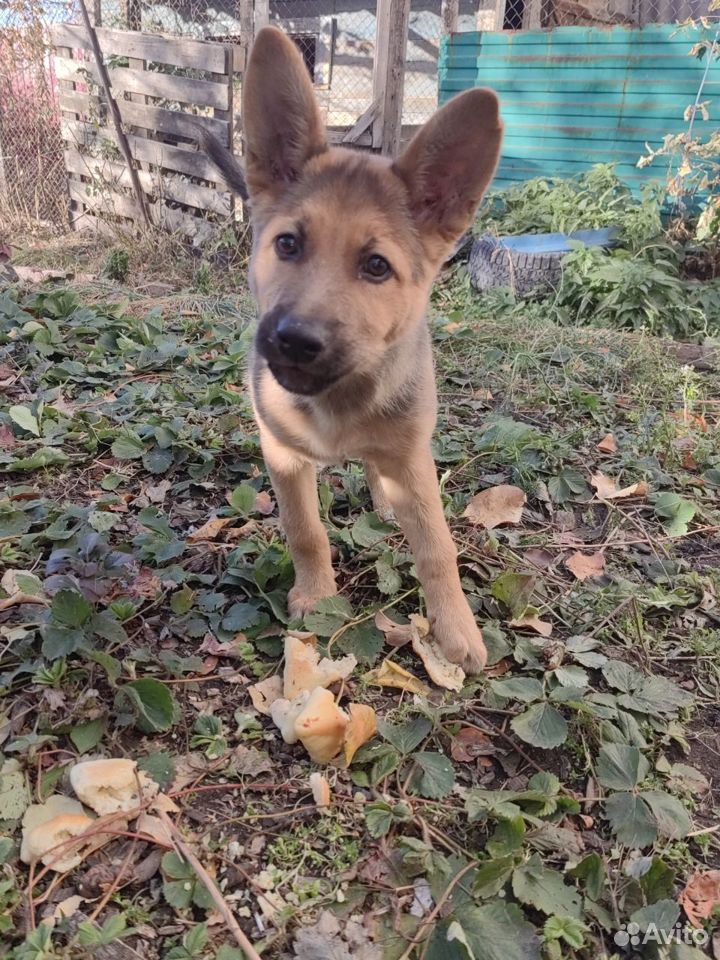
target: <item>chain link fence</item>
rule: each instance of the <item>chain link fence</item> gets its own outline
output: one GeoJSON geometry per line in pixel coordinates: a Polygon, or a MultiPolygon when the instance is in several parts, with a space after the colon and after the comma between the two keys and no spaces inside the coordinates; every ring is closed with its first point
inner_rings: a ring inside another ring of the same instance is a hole
{"type": "Polygon", "coordinates": [[[498,5],[494,29],[514,31],[562,26],[611,26],[615,25],[635,27],[656,23],[682,22],[707,17],[711,11],[712,0],[505,0],[498,5]]]}

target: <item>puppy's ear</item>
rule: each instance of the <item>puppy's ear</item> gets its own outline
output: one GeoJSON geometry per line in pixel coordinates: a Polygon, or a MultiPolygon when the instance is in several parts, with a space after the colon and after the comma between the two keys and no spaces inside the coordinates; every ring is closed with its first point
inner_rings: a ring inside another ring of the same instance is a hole
{"type": "Polygon", "coordinates": [[[252,49],[244,81],[242,116],[246,150],[245,171],[251,199],[264,194],[274,196],[281,192],[284,185],[299,178],[303,167],[309,159],[327,150],[324,128],[306,65],[296,45],[276,27],[265,27],[258,34],[252,49]]]}
{"type": "Polygon", "coordinates": [[[503,126],[499,114],[499,102],[493,91],[486,89],[472,89],[453,98],[432,117],[415,136],[405,151],[392,167],[401,178],[409,191],[411,212],[422,234],[452,244],[471,224],[477,207],[492,179],[499,158],[503,126]]]}

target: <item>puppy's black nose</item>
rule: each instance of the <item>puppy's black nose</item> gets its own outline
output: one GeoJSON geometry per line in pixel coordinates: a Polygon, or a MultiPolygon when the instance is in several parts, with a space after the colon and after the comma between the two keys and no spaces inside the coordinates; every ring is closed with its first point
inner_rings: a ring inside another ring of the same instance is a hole
{"type": "Polygon", "coordinates": [[[279,352],[287,359],[294,363],[301,364],[309,363],[318,357],[323,349],[324,345],[317,335],[311,331],[306,323],[290,315],[280,317],[276,327],[276,335],[279,352]]]}

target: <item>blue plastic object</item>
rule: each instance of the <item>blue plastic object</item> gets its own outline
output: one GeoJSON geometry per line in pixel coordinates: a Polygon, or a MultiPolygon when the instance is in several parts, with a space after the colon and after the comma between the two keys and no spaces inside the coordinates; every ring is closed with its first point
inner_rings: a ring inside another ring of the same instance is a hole
{"type": "Polygon", "coordinates": [[[620,232],[618,227],[603,228],[575,231],[569,234],[558,233],[501,237],[500,241],[505,248],[518,252],[538,254],[569,252],[573,249],[570,241],[579,241],[590,247],[608,247],[616,244],[620,232]]]}

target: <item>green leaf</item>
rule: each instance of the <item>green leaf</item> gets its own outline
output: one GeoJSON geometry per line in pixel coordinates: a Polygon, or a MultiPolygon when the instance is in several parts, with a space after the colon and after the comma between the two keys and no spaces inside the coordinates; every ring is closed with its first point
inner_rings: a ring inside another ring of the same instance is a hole
{"type": "Polygon", "coordinates": [[[55,448],[42,448],[29,456],[29,457],[16,459],[9,464],[9,469],[15,472],[31,472],[35,470],[42,469],[54,465],[62,465],[69,462],[69,457],[59,449],[55,448]]]}
{"type": "Polygon", "coordinates": [[[43,639],[41,650],[43,656],[49,660],[55,660],[66,657],[79,650],[87,643],[87,638],[84,632],[79,629],[49,625],[43,627],[41,631],[43,639]]]}
{"type": "Polygon", "coordinates": [[[161,448],[156,446],[145,453],[142,458],[143,465],[147,471],[153,474],[161,474],[166,472],[172,465],[174,461],[172,450],[161,448]]]}
{"type": "Polygon", "coordinates": [[[75,628],[83,626],[92,616],[92,607],[81,594],[73,590],[60,590],[53,598],[51,607],[53,618],[61,624],[67,627],[75,628]]]}
{"type": "Polygon", "coordinates": [[[143,678],[126,683],[117,691],[116,702],[121,706],[129,706],[135,716],[134,722],[138,729],[146,733],[163,732],[169,729],[175,720],[178,707],[168,687],[162,683],[152,678],[143,678]]]}
{"type": "Polygon", "coordinates": [[[171,610],[176,614],[180,616],[184,615],[189,612],[193,605],[195,593],[190,587],[186,586],[172,594],[170,601],[171,610]]]}
{"type": "Polygon", "coordinates": [[[203,884],[198,879],[192,867],[184,861],[174,852],[169,852],[164,855],[161,863],[161,867],[166,880],[163,885],[163,894],[168,903],[176,909],[187,909],[193,904],[208,911],[213,905],[212,897],[203,884]]]}
{"type": "Polygon", "coordinates": [[[589,686],[589,677],[586,671],[579,666],[570,664],[561,666],[552,671],[554,676],[562,686],[566,687],[581,688],[585,688],[589,686]]]}
{"type": "Polygon", "coordinates": [[[392,808],[389,804],[380,801],[367,804],[364,809],[365,820],[368,832],[372,837],[377,839],[386,835],[390,830],[394,822],[392,808]]]}
{"type": "Polygon", "coordinates": [[[112,456],[120,460],[129,460],[140,459],[145,453],[145,446],[141,438],[133,431],[128,429],[122,431],[113,442],[111,448],[112,456]]]}
{"type": "Polygon", "coordinates": [[[565,883],[563,876],[557,871],[544,866],[538,854],[534,854],[529,860],[514,871],[512,881],[513,893],[518,900],[548,915],[571,916],[577,918],[581,918],[581,898],[577,890],[565,883]]]}
{"type": "Polygon", "coordinates": [[[438,800],[442,799],[450,793],[455,783],[455,775],[453,766],[449,759],[440,753],[430,752],[420,752],[413,754],[412,758],[422,771],[422,775],[415,789],[424,797],[438,800]]]}
{"type": "Polygon", "coordinates": [[[21,535],[25,533],[30,529],[32,522],[31,517],[23,511],[14,509],[4,509],[0,506],[0,537],[12,537],[21,535]]]}
{"type": "Polygon", "coordinates": [[[251,484],[244,482],[234,489],[230,495],[229,502],[234,509],[243,516],[247,516],[254,512],[257,494],[257,492],[251,484]]]}
{"type": "Polygon", "coordinates": [[[79,753],[85,753],[91,750],[99,744],[102,739],[105,732],[106,724],[104,717],[98,719],[74,726],[70,731],[69,735],[72,741],[79,753]]]}
{"type": "Polygon", "coordinates": [[[351,529],[351,535],[356,546],[361,547],[369,547],[381,541],[391,534],[396,532],[396,527],[381,520],[376,513],[372,512],[362,513],[351,529]]]}
{"type": "Polygon", "coordinates": [[[696,506],[689,501],[683,499],[675,493],[667,492],[661,494],[656,498],[654,506],[655,514],[662,520],[662,524],[666,532],[671,536],[679,536],[687,533],[691,522],[697,510],[696,506]]]}
{"type": "Polygon", "coordinates": [[[375,568],[377,576],[377,586],[379,591],[386,596],[392,596],[400,591],[402,584],[402,580],[400,575],[397,570],[393,567],[391,555],[387,554],[377,559],[375,563],[375,568]]]}
{"type": "Polygon", "coordinates": [[[632,790],[648,776],[650,764],[638,748],[618,743],[605,744],[600,750],[597,766],[597,778],[602,785],[613,790],[632,790]]]}
{"type": "Polygon", "coordinates": [[[172,783],[175,778],[176,769],[174,757],[166,751],[158,751],[146,755],[138,760],[138,769],[145,771],[156,783],[158,783],[162,790],[166,790],[172,783]]]}
{"type": "Polygon", "coordinates": [[[370,620],[349,628],[340,637],[336,644],[343,653],[355,655],[359,662],[371,666],[376,662],[383,649],[385,641],[382,633],[370,620]]]}
{"type": "Polygon", "coordinates": [[[548,919],[544,925],[543,932],[546,941],[562,941],[574,949],[579,950],[584,946],[586,933],[588,929],[586,925],[575,918],[563,916],[553,916],[548,919]]]}
{"type": "Polygon", "coordinates": [[[395,724],[383,719],[378,719],[377,725],[378,731],[382,737],[390,743],[403,755],[410,754],[428,735],[433,727],[430,720],[424,717],[415,717],[401,723],[395,724]]]}
{"type": "Polygon", "coordinates": [[[535,678],[517,676],[504,680],[492,680],[489,685],[494,694],[505,699],[517,700],[528,703],[542,699],[544,691],[543,684],[535,678]]]}
{"type": "Polygon", "coordinates": [[[28,790],[25,774],[21,770],[17,761],[11,760],[6,762],[0,769],[0,821],[10,821],[19,820],[23,815],[30,802],[30,794],[28,790]]]}
{"type": "Polygon", "coordinates": [[[511,653],[511,647],[504,632],[496,622],[491,621],[483,624],[483,637],[488,654],[487,666],[492,666],[511,653]]]}
{"type": "Polygon", "coordinates": [[[638,925],[641,932],[645,933],[651,926],[656,932],[670,933],[674,928],[680,916],[680,909],[677,903],[670,899],[663,899],[635,911],[630,917],[630,921],[638,925]]]}
{"type": "Polygon", "coordinates": [[[631,848],[643,848],[653,843],[657,836],[657,823],[652,811],[642,798],[630,792],[621,792],[611,795],[605,802],[605,814],[608,819],[615,834],[620,842],[631,848]]]}
{"type": "Polygon", "coordinates": [[[596,853],[591,853],[578,863],[576,867],[568,871],[573,876],[585,882],[585,890],[590,900],[596,901],[600,899],[604,889],[606,874],[605,863],[602,857],[596,853]]]}
{"type": "Polygon", "coordinates": [[[483,899],[498,895],[509,880],[517,864],[516,858],[512,856],[506,856],[499,859],[494,859],[481,863],[475,872],[474,893],[483,899]]]}
{"type": "Polygon", "coordinates": [[[37,417],[32,412],[28,407],[17,405],[9,408],[8,413],[11,419],[23,429],[28,432],[36,436],[40,437],[40,429],[37,417]]]}
{"type": "Polygon", "coordinates": [[[547,702],[534,704],[521,714],[513,718],[511,726],[516,735],[525,742],[543,749],[549,749],[559,746],[566,740],[568,732],[567,723],[561,713],[547,702]]]}
{"type": "Polygon", "coordinates": [[[683,838],[690,832],[692,825],[690,818],[685,807],[679,799],[663,791],[641,791],[640,796],[650,808],[655,819],[658,833],[664,837],[675,840],[683,838]]]}
{"type": "Polygon", "coordinates": [[[513,818],[503,819],[498,823],[492,836],[486,844],[487,851],[493,858],[504,857],[522,848],[523,841],[525,836],[525,821],[521,815],[513,818]]]}
{"type": "MultiPolygon", "coordinates": [[[[472,951],[473,960],[540,960],[541,941],[537,936],[534,926],[526,920],[521,909],[517,905],[498,900],[481,906],[467,905],[461,907],[456,911],[457,923],[461,926],[467,948],[472,951]]],[[[440,950],[433,955],[429,951],[425,960],[445,960],[448,956],[446,943],[444,951],[440,950]]]]}
{"type": "Polygon", "coordinates": [[[536,578],[532,575],[516,573],[507,571],[496,578],[491,588],[492,595],[506,606],[510,611],[512,618],[520,617],[526,609],[533,594],[536,578]]]}
{"type": "Polygon", "coordinates": [[[644,677],[641,673],[622,661],[610,660],[603,665],[602,670],[603,675],[609,686],[625,693],[630,693],[641,683],[644,677]]]}

